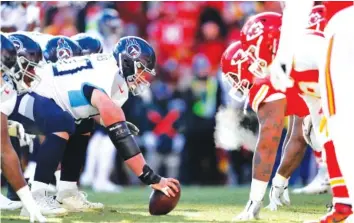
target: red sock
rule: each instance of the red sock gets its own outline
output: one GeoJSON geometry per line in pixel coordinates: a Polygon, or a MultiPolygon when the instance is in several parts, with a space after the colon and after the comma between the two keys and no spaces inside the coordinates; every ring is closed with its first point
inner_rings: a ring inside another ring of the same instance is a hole
{"type": "Polygon", "coordinates": [[[327,164],[330,181],[333,197],[333,202],[336,203],[348,204],[351,205],[351,203],[349,199],[349,195],[340,169],[338,163],[336,156],[335,151],[334,145],[332,141],[329,141],[324,144],[324,146],[326,154],[326,162],[327,164]]]}

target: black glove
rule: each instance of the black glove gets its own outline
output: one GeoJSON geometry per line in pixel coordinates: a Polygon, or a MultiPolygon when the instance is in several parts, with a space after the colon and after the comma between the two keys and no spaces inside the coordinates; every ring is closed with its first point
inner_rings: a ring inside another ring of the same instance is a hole
{"type": "Polygon", "coordinates": [[[132,134],[136,136],[137,135],[138,135],[140,131],[138,127],[133,124],[133,123],[126,121],[126,123],[128,127],[132,134]]]}

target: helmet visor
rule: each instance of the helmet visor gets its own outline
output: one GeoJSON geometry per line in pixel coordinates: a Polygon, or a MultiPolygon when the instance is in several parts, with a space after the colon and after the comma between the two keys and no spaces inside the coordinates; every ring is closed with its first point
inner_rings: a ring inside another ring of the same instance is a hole
{"type": "Polygon", "coordinates": [[[41,66],[40,65],[34,62],[30,61],[26,58],[22,56],[18,58],[17,66],[16,64],[15,71],[12,77],[15,83],[16,83],[17,91],[20,94],[27,92],[31,92],[38,85],[40,81],[40,77],[35,74],[35,67],[41,66]]]}

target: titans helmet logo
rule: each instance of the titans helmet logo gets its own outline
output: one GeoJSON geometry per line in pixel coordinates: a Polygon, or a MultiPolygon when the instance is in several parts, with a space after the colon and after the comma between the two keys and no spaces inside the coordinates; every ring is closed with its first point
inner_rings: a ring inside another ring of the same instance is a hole
{"type": "Polygon", "coordinates": [[[14,36],[10,36],[9,38],[11,42],[12,42],[15,47],[17,52],[19,52],[24,51],[23,44],[19,39],[14,36]]]}
{"type": "Polygon", "coordinates": [[[73,52],[71,48],[68,43],[63,39],[65,38],[60,38],[57,43],[57,47],[56,50],[57,51],[56,55],[58,59],[58,60],[67,59],[73,56],[73,52]]]}
{"type": "Polygon", "coordinates": [[[125,48],[126,52],[126,53],[130,58],[135,59],[139,58],[139,57],[141,54],[141,49],[139,45],[136,41],[137,40],[132,39],[128,39],[127,41],[126,50],[125,48]]]}

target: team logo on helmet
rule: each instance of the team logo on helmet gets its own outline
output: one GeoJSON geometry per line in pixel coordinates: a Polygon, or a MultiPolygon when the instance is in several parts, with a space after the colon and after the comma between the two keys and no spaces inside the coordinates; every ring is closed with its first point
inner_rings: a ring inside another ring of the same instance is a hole
{"type": "Polygon", "coordinates": [[[71,48],[68,43],[63,39],[65,38],[60,38],[57,43],[57,55],[56,55],[59,60],[66,59],[67,59],[73,56],[73,52],[71,48]]]}
{"type": "Polygon", "coordinates": [[[311,12],[310,18],[308,22],[308,27],[317,26],[323,21],[324,21],[324,19],[321,15],[320,13],[316,12],[312,13],[311,12]]]}
{"type": "Polygon", "coordinates": [[[253,23],[249,28],[246,35],[246,40],[249,41],[255,39],[261,35],[263,34],[264,30],[264,25],[260,22],[255,22],[257,23],[253,23]]]}
{"type": "Polygon", "coordinates": [[[126,49],[126,53],[130,58],[135,59],[139,58],[139,57],[141,54],[141,49],[139,45],[135,39],[128,39],[127,42],[126,49]]]}
{"type": "Polygon", "coordinates": [[[24,51],[23,44],[19,39],[14,36],[9,36],[10,41],[12,42],[15,47],[17,52],[19,52],[24,51]]]}

